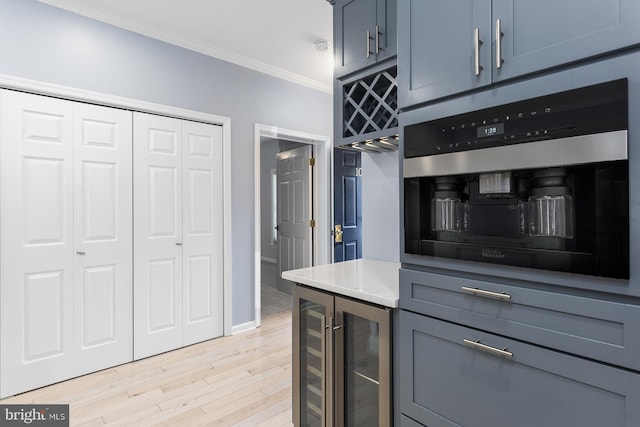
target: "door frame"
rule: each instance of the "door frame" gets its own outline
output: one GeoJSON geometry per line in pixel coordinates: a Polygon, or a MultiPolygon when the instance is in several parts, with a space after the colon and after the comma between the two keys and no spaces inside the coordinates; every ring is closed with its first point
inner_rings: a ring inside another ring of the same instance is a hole
{"type": "Polygon", "coordinates": [[[90,103],[127,110],[144,112],[222,126],[223,137],[223,227],[225,234],[223,241],[223,277],[224,307],[223,320],[225,336],[232,335],[232,255],[230,238],[226,234],[232,230],[231,195],[231,119],[228,117],[192,110],[96,92],[65,86],[0,74],[0,88],[18,90],[40,95],[60,97],[69,100],[90,103]]]}
{"type": "Polygon", "coordinates": [[[262,211],[260,198],[261,178],[261,152],[262,138],[279,139],[313,145],[316,158],[316,165],[312,171],[314,185],[311,196],[313,201],[313,217],[316,221],[316,226],[313,231],[313,256],[312,265],[321,265],[330,263],[332,259],[331,228],[332,220],[333,198],[331,180],[333,165],[333,149],[331,137],[256,123],[254,127],[254,311],[255,327],[261,326],[261,223],[262,211]]]}

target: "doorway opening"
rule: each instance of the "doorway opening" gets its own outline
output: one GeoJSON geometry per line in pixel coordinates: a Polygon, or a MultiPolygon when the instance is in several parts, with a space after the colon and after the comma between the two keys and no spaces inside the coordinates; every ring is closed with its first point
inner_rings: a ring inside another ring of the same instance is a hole
{"type": "MultiPolygon", "coordinates": [[[[267,290],[271,296],[280,297],[284,300],[277,303],[290,307],[290,291],[286,283],[275,284],[275,280],[279,273],[278,264],[282,262],[278,252],[278,234],[274,229],[278,224],[274,212],[277,202],[274,192],[282,178],[278,181],[277,153],[290,153],[278,157],[291,158],[299,147],[311,147],[315,165],[309,168],[309,179],[312,183],[302,203],[308,204],[310,217],[315,222],[315,226],[310,228],[309,256],[303,266],[328,264],[331,260],[332,244],[331,240],[332,206],[333,197],[331,184],[332,152],[330,137],[264,125],[256,124],[254,135],[254,162],[255,178],[254,193],[255,219],[254,223],[255,235],[255,255],[254,264],[255,292],[254,297],[256,326],[260,325],[263,312],[262,299],[263,284],[274,287],[267,290]]],[[[293,250],[294,254],[299,255],[307,251],[293,250]]],[[[288,264],[283,262],[283,269],[289,269],[288,264]]],[[[298,260],[295,265],[300,266],[302,261],[298,260]]]]}

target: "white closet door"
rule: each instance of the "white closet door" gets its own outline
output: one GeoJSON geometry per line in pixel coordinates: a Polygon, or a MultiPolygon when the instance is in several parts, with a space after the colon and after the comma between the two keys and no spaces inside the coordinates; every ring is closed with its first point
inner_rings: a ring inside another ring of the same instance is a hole
{"type": "Polygon", "coordinates": [[[128,111],[77,103],[74,105],[75,221],[75,344],[75,374],[79,375],[124,363],[133,359],[132,276],[132,114],[128,111]]]}
{"type": "Polygon", "coordinates": [[[181,120],[140,113],[134,113],[134,295],[134,358],[138,359],[180,347],[182,343],[182,207],[181,120]]]}
{"type": "Polygon", "coordinates": [[[2,91],[0,101],[0,190],[2,203],[0,208],[1,262],[1,313],[0,349],[2,386],[0,392],[2,397],[56,382],[70,377],[73,373],[73,182],[73,149],[72,102],[11,91],[2,91]]]}
{"type": "Polygon", "coordinates": [[[183,264],[184,268],[183,289],[183,346],[223,335],[223,200],[222,127],[193,122],[183,121],[183,165],[184,169],[183,182],[183,264]]]}

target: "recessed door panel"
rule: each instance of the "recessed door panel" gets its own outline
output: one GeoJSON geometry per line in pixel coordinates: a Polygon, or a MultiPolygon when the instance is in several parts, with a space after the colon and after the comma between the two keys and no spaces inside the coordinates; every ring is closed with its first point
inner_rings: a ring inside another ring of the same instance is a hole
{"type": "Polygon", "coordinates": [[[117,237],[118,207],[117,198],[118,198],[117,165],[113,163],[83,161],[83,171],[82,176],[84,192],[83,197],[83,241],[97,241],[112,240],[117,237]]]}
{"type": "Polygon", "coordinates": [[[211,135],[205,135],[193,133],[188,136],[188,141],[189,155],[195,157],[201,157],[205,159],[213,159],[214,155],[214,152],[216,152],[214,145],[219,142],[214,139],[211,135]]]}
{"type": "Polygon", "coordinates": [[[308,246],[307,242],[303,239],[293,238],[294,245],[293,254],[292,252],[293,263],[290,267],[293,269],[303,268],[307,266],[305,263],[308,258],[307,247],[308,246]]]}
{"type": "Polygon", "coordinates": [[[211,300],[211,272],[212,264],[210,255],[202,255],[198,256],[192,256],[188,258],[187,277],[186,284],[188,288],[188,294],[187,317],[189,324],[211,318],[212,313],[211,300]]]}
{"type": "Polygon", "coordinates": [[[173,129],[156,129],[152,128],[148,130],[148,145],[150,154],[151,153],[173,155],[173,156],[178,155],[177,147],[178,143],[178,131],[173,129]]]}
{"type": "Polygon", "coordinates": [[[65,167],[63,159],[33,158],[27,157],[23,159],[24,217],[25,245],[59,244],[64,243],[65,235],[65,210],[65,200],[69,195],[65,190],[65,182],[64,171],[65,167]]]}
{"type": "Polygon", "coordinates": [[[293,191],[289,189],[293,187],[293,184],[289,181],[278,182],[278,222],[285,223],[293,223],[293,212],[285,208],[288,206],[292,206],[293,202],[292,195],[293,191]]]}
{"type": "Polygon", "coordinates": [[[91,119],[87,118],[81,120],[81,125],[82,133],[81,140],[83,145],[107,149],[114,149],[119,148],[117,144],[119,139],[118,128],[119,122],[91,119]]]}
{"type": "Polygon", "coordinates": [[[212,208],[213,204],[212,195],[212,186],[213,188],[212,174],[210,170],[205,170],[189,169],[188,174],[189,185],[188,188],[188,198],[190,202],[188,219],[189,219],[186,229],[189,235],[195,235],[210,234],[212,230],[211,224],[212,218],[212,208]]]}
{"type": "Polygon", "coordinates": [[[170,167],[158,167],[154,166],[149,168],[149,186],[148,190],[149,204],[149,234],[151,238],[156,237],[177,237],[178,228],[177,224],[178,210],[181,204],[179,198],[177,169],[170,167]]]}
{"type": "Polygon", "coordinates": [[[63,302],[64,294],[64,271],[52,271],[48,272],[26,274],[24,282],[24,295],[22,311],[24,318],[23,322],[25,329],[23,354],[25,363],[37,362],[38,360],[61,355],[65,349],[64,344],[64,322],[63,315],[65,307],[63,302]]]}
{"type": "Polygon", "coordinates": [[[83,303],[80,315],[82,319],[82,347],[87,348],[112,343],[116,338],[116,313],[119,308],[116,304],[116,287],[117,269],[115,265],[93,267],[84,269],[82,288],[82,297],[83,303]]]}
{"type": "Polygon", "coordinates": [[[293,248],[293,238],[286,236],[279,236],[278,240],[279,252],[278,260],[280,264],[282,272],[283,271],[293,270],[292,256],[293,248]]]}
{"type": "Polygon", "coordinates": [[[293,181],[293,222],[296,224],[303,224],[308,223],[310,217],[307,211],[308,209],[308,197],[309,199],[308,190],[309,183],[310,182],[298,179],[293,181]]]}
{"type": "Polygon", "coordinates": [[[22,113],[23,127],[22,132],[24,141],[63,144],[65,143],[65,119],[69,119],[63,115],[50,112],[25,109],[22,113]]]}
{"type": "Polygon", "coordinates": [[[165,259],[163,260],[154,260],[149,263],[150,291],[148,304],[150,308],[150,312],[148,322],[148,331],[153,332],[169,328],[177,328],[175,310],[175,296],[177,292],[176,263],[176,259],[165,259]]]}

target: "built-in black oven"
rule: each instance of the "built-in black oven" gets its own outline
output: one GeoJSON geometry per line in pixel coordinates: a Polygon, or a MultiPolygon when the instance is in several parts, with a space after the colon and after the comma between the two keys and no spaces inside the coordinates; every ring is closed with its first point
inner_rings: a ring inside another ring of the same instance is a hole
{"type": "Polygon", "coordinates": [[[411,125],[404,127],[404,231],[405,253],[459,259],[618,278],[629,278],[629,180],[627,138],[628,120],[628,80],[623,79],[446,118],[411,125]]]}

